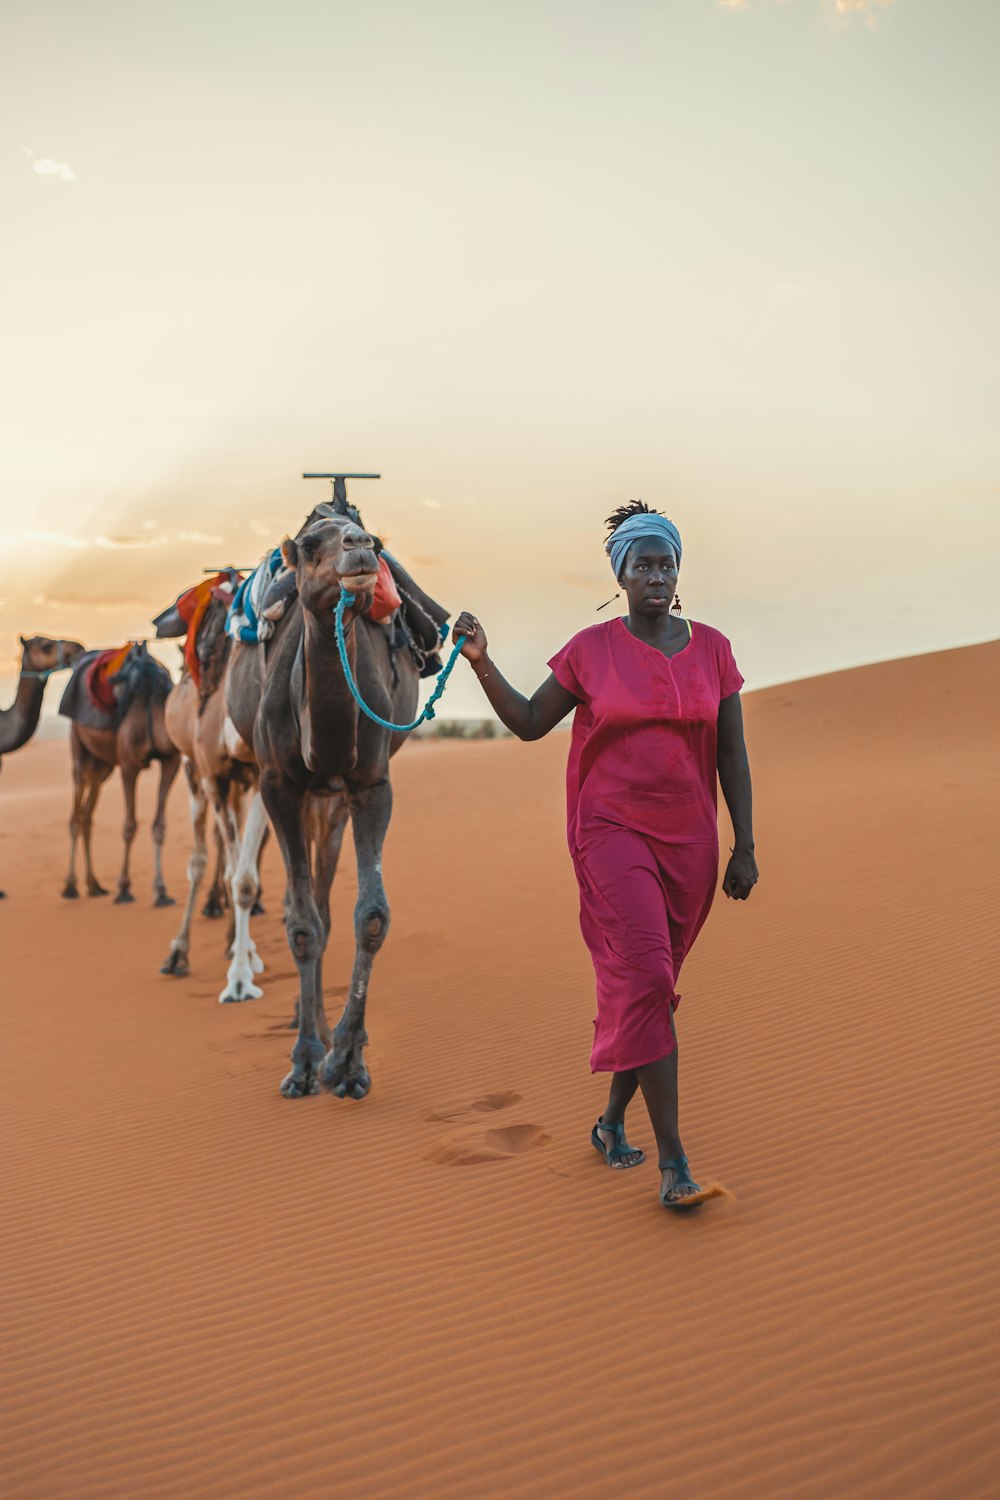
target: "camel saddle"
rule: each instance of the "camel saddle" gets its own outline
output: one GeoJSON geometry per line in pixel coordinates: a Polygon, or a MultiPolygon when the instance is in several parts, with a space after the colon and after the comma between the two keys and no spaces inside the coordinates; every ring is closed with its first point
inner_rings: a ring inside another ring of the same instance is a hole
{"type": "Polygon", "coordinates": [[[114,729],[116,719],[116,698],[111,680],[121,668],[131,649],[131,642],[120,647],[86,652],[74,661],[70,677],[60,701],[59,713],[84,727],[94,729],[114,729]]]}

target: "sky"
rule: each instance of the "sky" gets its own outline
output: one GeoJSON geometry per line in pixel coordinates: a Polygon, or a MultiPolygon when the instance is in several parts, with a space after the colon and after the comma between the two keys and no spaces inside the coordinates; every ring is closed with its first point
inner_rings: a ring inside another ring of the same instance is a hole
{"type": "MultiPolygon", "coordinates": [[[[146,633],[149,619],[212,565],[252,563],[327,494],[301,472],[345,468],[382,473],[350,490],[365,519],[446,607],[477,612],[504,673],[529,693],[546,675],[545,662],[615,591],[602,547],[606,514],[636,496],[673,517],[685,543],[679,590],[684,612],[727,633],[749,688],[999,636],[994,571],[1000,547],[1000,92],[1000,7],[992,0],[436,0],[178,0],[6,0],[0,32],[0,423],[0,701],[10,700],[19,632],[63,635],[106,646],[146,633]]],[[[477,714],[482,690],[460,669],[444,711],[477,714]]]]}

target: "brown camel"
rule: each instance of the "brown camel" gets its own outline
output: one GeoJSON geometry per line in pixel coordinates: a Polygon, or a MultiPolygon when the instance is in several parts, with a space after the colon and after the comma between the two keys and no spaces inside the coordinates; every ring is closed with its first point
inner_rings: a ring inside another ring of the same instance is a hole
{"type": "Polygon", "coordinates": [[[150,656],[144,642],[133,642],[116,654],[121,663],[106,681],[112,695],[109,709],[98,708],[91,696],[87,679],[100,653],[88,653],[77,661],[60,705],[60,713],[72,719],[71,742],[75,798],[70,823],[71,844],[69,868],[62,896],[72,900],[79,896],[75,871],[77,843],[82,836],[88,896],[107,894],[94,873],[91,849],[92,819],[101,788],[117,765],[121,770],[126,809],[123,830],[124,850],[115,903],[133,902],[129,864],[136,829],[136,784],[139,773],[157,759],[161,764],[156,812],[152,828],[155,859],[154,906],[174,905],[164,886],[162,867],[166,799],[180,766],[180,757],[168,735],[164,721],[164,704],[172,685],[169,673],[150,656]]]}
{"type": "MultiPolygon", "coordinates": [[[[382,848],[393,805],[388,762],[407,736],[387,731],[361,715],[348,689],[337,650],[333,615],[342,587],[356,597],[344,618],[348,655],[362,695],[379,715],[396,723],[413,719],[418,699],[418,668],[409,649],[394,650],[390,629],[366,618],[376,582],[380,542],[367,533],[356,510],[339,497],[336,509],[324,505],[282,549],[287,566],[294,570],[297,589],[266,648],[236,647],[227,678],[227,706],[236,731],[253,747],[259,769],[262,799],[280,843],[287,874],[285,917],[289,945],[299,971],[298,1035],[281,1091],[287,1098],[317,1093],[321,1084],[340,1097],[362,1098],[371,1088],[364,1057],[366,1000],[372,965],[388,931],[390,913],[382,878],[382,848]],[[331,1037],[322,995],[322,961],[330,926],[329,897],[348,815],[352,822],[358,865],[358,896],[354,914],[355,960],[345,1009],[331,1037]]],[[[447,613],[420,594],[426,618],[427,605],[443,620],[447,613]]],[[[246,899],[236,880],[235,900],[246,899]]]]}
{"type": "MultiPolygon", "coordinates": [[[[225,629],[227,607],[241,575],[232,571],[187,592],[153,621],[160,639],[188,634],[189,624],[198,633],[185,647],[185,671],[164,705],[167,732],[182,756],[189,789],[194,845],[188,868],[188,895],[180,928],[160,972],[178,977],[190,973],[189,957],[191,920],[208,860],[205,834],[209,809],[213,812],[215,832],[223,853],[225,882],[233,880],[241,847],[240,829],[246,792],[256,793],[257,772],[250,752],[227,731],[224,680],[232,643],[225,629]],[[204,592],[204,598],[197,601],[192,597],[204,592]]],[[[231,918],[226,947],[232,961],[225,986],[219,998],[222,1003],[258,998],[263,994],[253,977],[264,969],[239,908],[230,902],[231,918]]],[[[256,901],[246,917],[262,909],[256,901]]]]}
{"type": "MultiPolygon", "coordinates": [[[[22,635],[19,639],[21,651],[18,685],[13,703],[7,709],[0,709],[0,766],[3,755],[19,749],[32,737],[38,724],[47,680],[55,672],[69,668],[85,651],[83,645],[76,641],[38,636],[27,638],[22,635]]],[[[0,890],[0,900],[6,894],[0,890]]]]}

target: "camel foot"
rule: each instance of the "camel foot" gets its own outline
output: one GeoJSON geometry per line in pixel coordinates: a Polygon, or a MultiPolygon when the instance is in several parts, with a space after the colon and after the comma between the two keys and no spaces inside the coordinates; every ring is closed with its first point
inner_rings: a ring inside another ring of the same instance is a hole
{"type": "Polygon", "coordinates": [[[188,955],[181,949],[172,949],[167,958],[160,968],[160,973],[177,977],[184,977],[190,974],[188,955]]]}
{"type": "Polygon", "coordinates": [[[219,996],[219,1004],[241,1003],[262,998],[264,991],[245,975],[235,977],[227,977],[227,984],[219,996]]]}
{"type": "Polygon", "coordinates": [[[75,881],[67,881],[61,893],[63,899],[74,900],[79,899],[79,892],[75,881]]]}
{"type": "Polygon", "coordinates": [[[293,1066],[280,1085],[281,1094],[287,1098],[295,1098],[318,1094],[320,1090],[318,1070],[323,1061],[324,1055],[322,1044],[317,1040],[304,1040],[300,1038],[293,1050],[291,1057],[293,1066]]]}
{"type": "MultiPolygon", "coordinates": [[[[135,902],[135,897],[129,888],[124,888],[119,890],[114,899],[114,904],[130,904],[135,902]]],[[[97,894],[92,892],[91,894],[97,894]]]]}
{"type": "Polygon", "coordinates": [[[363,1043],[360,1039],[348,1052],[331,1051],[325,1061],[320,1074],[320,1080],[324,1088],[339,1098],[351,1097],[356,1100],[364,1098],[371,1090],[371,1079],[363,1059],[363,1043]]]}
{"type": "Polygon", "coordinates": [[[225,911],[225,907],[219,896],[214,892],[210,894],[203,907],[201,913],[205,918],[216,919],[223,917],[225,911]]]}
{"type": "Polygon", "coordinates": [[[153,903],[154,908],[160,908],[172,906],[176,904],[175,898],[170,897],[166,890],[162,890],[157,893],[153,903]]]}
{"type": "Polygon", "coordinates": [[[7,892],[0,890],[0,900],[6,899],[7,892]]]}
{"type": "Polygon", "coordinates": [[[259,900],[256,900],[250,911],[250,916],[258,916],[266,914],[266,909],[259,900]]]}
{"type": "Polygon", "coordinates": [[[102,886],[95,880],[87,882],[87,893],[89,897],[97,897],[109,894],[108,889],[102,886]]]}

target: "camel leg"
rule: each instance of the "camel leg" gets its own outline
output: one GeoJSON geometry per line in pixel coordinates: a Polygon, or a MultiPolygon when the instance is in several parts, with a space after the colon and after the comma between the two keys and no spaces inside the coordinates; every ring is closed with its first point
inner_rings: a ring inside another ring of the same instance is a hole
{"type": "MultiPolygon", "coordinates": [[[[338,864],[349,806],[345,796],[311,797],[306,802],[305,820],[311,867],[313,871],[313,891],[323,926],[323,939],[320,963],[320,992],[318,1028],[325,1045],[328,1049],[332,1039],[326,1015],[322,989],[322,958],[328,943],[330,928],[330,892],[338,864]]],[[[298,999],[288,1029],[297,1030],[299,1023],[298,999]]]]}
{"type": "Polygon", "coordinates": [[[114,904],[123,904],[132,903],[135,899],[131,891],[130,867],[130,856],[138,825],[136,814],[136,787],[139,767],[122,765],[123,794],[125,803],[125,818],[122,829],[123,847],[123,857],[114,904]]]}
{"type": "Polygon", "coordinates": [[[261,998],[263,991],[253,982],[253,975],[262,971],[263,963],[250,936],[249,923],[258,892],[258,859],[267,823],[267,815],[260,793],[255,793],[250,802],[239,850],[239,856],[232,882],[232,898],[235,917],[235,933],[232,950],[232,960],[227,975],[227,983],[218,999],[223,1004],[261,998]]]}
{"type": "Polygon", "coordinates": [[[212,806],[217,832],[222,842],[224,857],[224,880],[229,896],[229,920],[223,951],[231,958],[235,939],[235,910],[232,898],[232,887],[239,859],[240,841],[240,831],[238,819],[231,800],[231,783],[227,775],[206,778],[204,784],[212,806]]]}
{"type": "Polygon", "coordinates": [[[227,899],[224,875],[224,843],[217,827],[214,832],[216,855],[215,869],[212,884],[207,895],[205,904],[201,911],[203,916],[215,919],[221,917],[226,909],[227,899]]]}
{"type": "Polygon", "coordinates": [[[165,814],[167,798],[180,768],[180,755],[161,758],[159,784],[156,810],[152,828],[154,851],[154,878],[153,883],[154,899],[153,906],[159,908],[176,904],[174,899],[167,892],[162,872],[162,849],[165,837],[165,814]]]}
{"type": "Polygon", "coordinates": [[[347,1002],[334,1032],[333,1047],[325,1061],[321,1075],[321,1083],[339,1097],[362,1098],[370,1091],[371,1082],[362,1051],[368,1040],[365,1023],[367,993],[374,958],[384,942],[389,927],[390,913],[382,878],[382,847],[391,816],[392,794],[391,784],[386,780],[352,794],[351,812],[358,867],[358,894],[354,917],[356,951],[347,1002]]]}
{"type": "Polygon", "coordinates": [[[326,1053],[317,1028],[318,994],[318,964],[322,943],[322,923],[313,895],[308,846],[304,826],[304,793],[275,773],[265,772],[261,779],[261,791],[265,807],[278,838],[287,874],[286,932],[299,975],[299,1032],[291,1057],[293,1067],[281,1083],[281,1093],[290,1099],[319,1092],[318,1072],[326,1053]]]}
{"type": "Polygon", "coordinates": [[[88,790],[82,767],[74,753],[73,778],[73,803],[69,825],[70,835],[70,851],[68,871],[62,894],[65,899],[78,899],[79,893],[75,869],[77,847],[81,832],[81,816],[83,800],[88,790]]]}
{"type": "Polygon", "coordinates": [[[192,915],[208,860],[205,834],[207,822],[208,801],[189,760],[185,760],[184,766],[189,788],[189,798],[194,844],[187,871],[188,893],[180,930],[171,943],[169,954],[160,969],[161,973],[181,977],[189,974],[189,949],[192,915]]]}
{"type": "Polygon", "coordinates": [[[331,924],[330,905],[330,893],[337,870],[349,808],[346,798],[322,799],[330,805],[324,808],[317,820],[321,836],[317,843],[314,859],[314,894],[323,929],[322,947],[318,964],[318,1029],[325,1046],[330,1048],[332,1037],[326,1014],[323,993],[323,961],[328,943],[331,924]]]}
{"type": "Polygon", "coordinates": [[[258,856],[258,885],[257,894],[250,915],[257,916],[266,914],[262,899],[262,884],[259,878],[260,858],[270,836],[270,826],[266,822],[258,856]]]}
{"type": "Polygon", "coordinates": [[[84,850],[86,877],[88,896],[98,896],[107,894],[107,889],[100,884],[93,869],[92,852],[92,834],[93,818],[101,788],[113,771],[113,766],[91,761],[86,770],[87,786],[80,814],[80,828],[84,850]]]}

